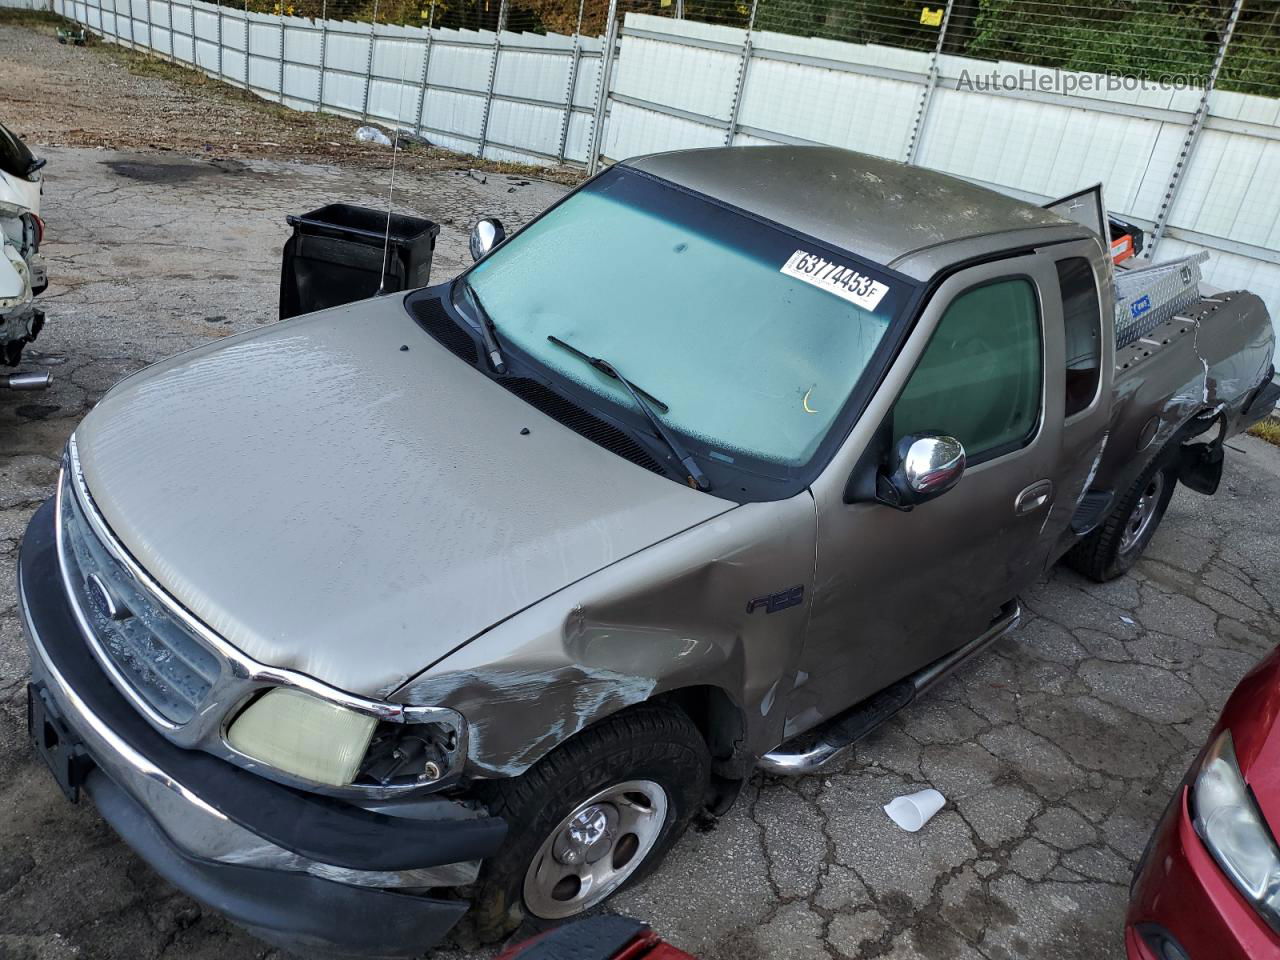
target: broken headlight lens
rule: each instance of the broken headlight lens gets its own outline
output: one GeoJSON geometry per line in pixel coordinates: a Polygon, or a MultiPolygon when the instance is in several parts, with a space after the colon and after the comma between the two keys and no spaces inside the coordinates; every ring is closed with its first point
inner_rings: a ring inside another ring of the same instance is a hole
{"type": "Polygon", "coordinates": [[[1205,755],[1193,787],[1191,797],[1195,829],[1215,860],[1243,895],[1252,902],[1272,926],[1280,926],[1280,852],[1252,798],[1237,763],[1230,731],[1224,731],[1214,742],[1205,755]]]}
{"type": "Polygon", "coordinates": [[[233,722],[227,732],[227,743],[239,753],[289,774],[318,783],[339,786],[349,785],[356,776],[378,723],[375,718],[325,701],[290,687],[275,687],[252,702],[233,722]]]}
{"type": "Polygon", "coordinates": [[[458,766],[461,760],[461,717],[457,726],[444,722],[410,723],[381,723],[375,732],[355,783],[388,787],[426,786],[441,780],[458,766]]]}

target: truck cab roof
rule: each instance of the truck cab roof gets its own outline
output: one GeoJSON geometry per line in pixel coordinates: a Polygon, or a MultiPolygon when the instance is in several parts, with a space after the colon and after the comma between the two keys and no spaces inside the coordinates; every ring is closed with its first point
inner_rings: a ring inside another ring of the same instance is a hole
{"type": "Polygon", "coordinates": [[[945,260],[958,260],[990,252],[993,239],[1001,241],[1016,232],[1025,232],[1027,244],[1093,236],[1087,229],[1048,210],[943,173],[834,147],[781,145],[699,149],[649,155],[624,161],[626,165],[760,216],[923,280],[933,273],[938,261],[933,256],[908,264],[913,253],[963,241],[977,241],[960,249],[949,249],[945,260]]]}

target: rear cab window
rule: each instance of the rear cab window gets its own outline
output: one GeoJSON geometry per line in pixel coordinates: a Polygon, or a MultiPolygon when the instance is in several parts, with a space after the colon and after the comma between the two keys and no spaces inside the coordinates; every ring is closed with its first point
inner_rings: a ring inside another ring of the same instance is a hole
{"type": "Polygon", "coordinates": [[[1098,286],[1091,263],[1083,256],[1058,260],[1056,265],[1063,306],[1065,357],[1065,415],[1068,419],[1090,407],[1097,393],[1101,377],[1101,317],[1098,286]]]}

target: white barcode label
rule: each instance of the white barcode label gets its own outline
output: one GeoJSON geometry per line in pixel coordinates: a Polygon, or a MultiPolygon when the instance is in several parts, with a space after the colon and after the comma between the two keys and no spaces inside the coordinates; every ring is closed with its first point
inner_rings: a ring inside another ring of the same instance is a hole
{"type": "Polygon", "coordinates": [[[889,289],[887,285],[871,278],[851,267],[830,261],[818,255],[798,249],[781,268],[781,272],[827,291],[868,311],[874,311],[889,289]]]}

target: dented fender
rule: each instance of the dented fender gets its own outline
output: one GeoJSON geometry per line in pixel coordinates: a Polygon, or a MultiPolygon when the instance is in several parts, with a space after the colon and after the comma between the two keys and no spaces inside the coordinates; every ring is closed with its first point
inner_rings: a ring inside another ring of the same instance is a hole
{"type": "Polygon", "coordinates": [[[1179,440],[1190,422],[1213,410],[1226,416],[1227,437],[1239,432],[1244,407],[1271,367],[1276,341],[1274,328],[1262,299],[1248,292],[1233,291],[1204,298],[1178,320],[1189,325],[1187,332],[1129,365],[1117,369],[1108,443],[1094,485],[1103,489],[1126,490],[1167,444],[1179,440]]]}
{"type": "Polygon", "coordinates": [[[788,501],[744,505],[654,545],[556,593],[480,635],[403,685],[391,698],[401,703],[446,706],[463,713],[469,728],[468,774],[481,777],[514,777],[585,728],[625,708],[668,692],[695,687],[714,687],[726,696],[738,714],[725,761],[753,759],[781,740],[786,698],[793,684],[811,600],[815,563],[816,511],[807,490],[788,501]]]}

